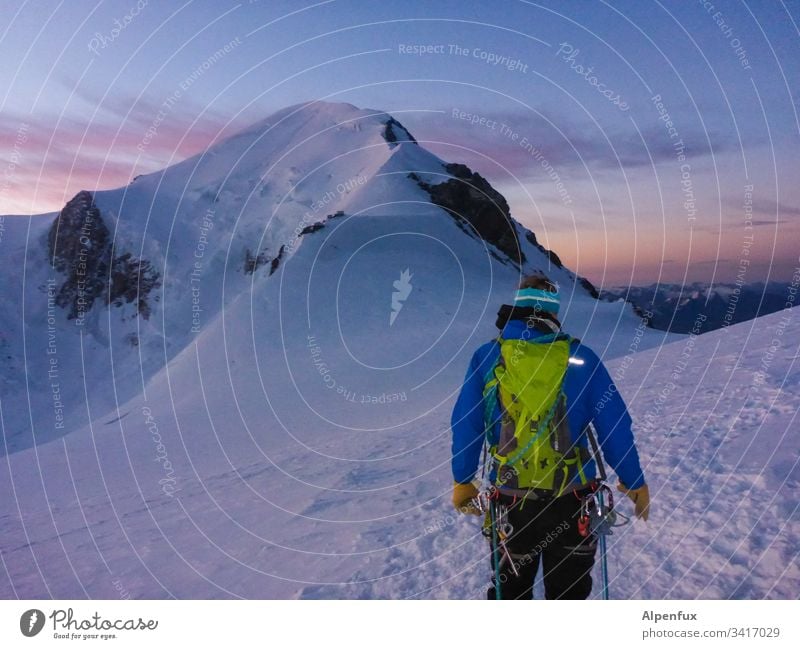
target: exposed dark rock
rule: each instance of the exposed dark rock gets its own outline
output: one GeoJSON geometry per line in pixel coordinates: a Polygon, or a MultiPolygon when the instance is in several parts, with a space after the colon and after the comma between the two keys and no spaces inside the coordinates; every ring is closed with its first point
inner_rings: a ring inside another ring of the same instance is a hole
{"type": "Polygon", "coordinates": [[[301,230],[300,235],[305,235],[310,234],[324,228],[324,222],[320,221],[307,226],[301,230]]]}
{"type": "Polygon", "coordinates": [[[147,319],[151,313],[148,298],[152,291],[161,286],[159,273],[153,269],[149,261],[138,259],[127,253],[113,258],[110,233],[89,191],[81,191],[67,203],[51,226],[48,235],[48,250],[51,264],[55,270],[64,275],[64,281],[57,290],[55,301],[57,305],[68,310],[68,319],[80,318],[91,309],[97,299],[102,299],[108,305],[120,306],[125,303],[136,303],[138,314],[147,319]]]}
{"type": "MultiPolygon", "coordinates": [[[[559,257],[554,251],[547,249],[539,243],[537,238],[534,232],[527,230],[525,236],[528,241],[544,254],[547,256],[551,263],[560,268],[564,267],[559,257]]],[[[600,294],[594,285],[587,279],[578,275],[576,279],[580,284],[594,299],[600,299],[600,294]]]]}
{"type": "Polygon", "coordinates": [[[332,219],[343,217],[345,215],[344,211],[340,210],[332,214],[328,215],[322,220],[314,223],[302,229],[299,234],[301,236],[313,233],[325,227],[326,222],[332,219]]]}
{"type": "Polygon", "coordinates": [[[588,291],[593,298],[597,299],[601,298],[599,292],[596,288],[588,279],[584,277],[578,276],[578,280],[581,285],[588,291]]]}
{"type": "Polygon", "coordinates": [[[266,251],[261,251],[255,256],[248,247],[245,252],[244,270],[245,274],[253,274],[256,270],[270,261],[269,257],[267,255],[266,251]]]}
{"type": "Polygon", "coordinates": [[[285,247],[286,246],[282,245],[277,256],[271,261],[270,268],[270,276],[277,270],[285,252],[285,247]]]}
{"type": "Polygon", "coordinates": [[[407,141],[417,144],[416,140],[405,127],[392,117],[390,117],[385,123],[383,135],[390,147],[396,146],[398,142],[407,141]]]}
{"type": "MultiPolygon", "coordinates": [[[[150,261],[134,258],[129,252],[113,259],[108,288],[108,301],[115,306],[120,306],[124,303],[130,303],[137,302],[138,312],[144,319],[148,319],[152,312],[147,298],[153,290],[161,286],[160,276],[158,272],[153,269],[150,261]]],[[[158,301],[157,294],[154,299],[158,301]]]]}
{"type": "Polygon", "coordinates": [[[424,190],[430,195],[432,202],[446,210],[466,232],[477,235],[493,245],[518,266],[525,262],[525,257],[520,248],[517,232],[506,199],[498,192],[481,176],[462,164],[445,164],[445,170],[454,177],[442,183],[430,184],[424,181],[415,172],[408,175],[424,190]]]}
{"type": "Polygon", "coordinates": [[[276,257],[272,258],[268,256],[266,251],[262,251],[257,255],[253,255],[249,248],[245,250],[245,263],[244,270],[246,274],[252,274],[261,267],[269,264],[270,270],[269,275],[271,275],[277,270],[282,259],[285,253],[285,245],[282,245],[276,257]]]}
{"type": "Polygon", "coordinates": [[[460,163],[446,163],[445,166],[446,171],[455,177],[460,179],[469,180],[474,176],[482,179],[488,186],[488,182],[486,181],[477,174],[473,174],[471,170],[467,165],[460,163]]]}
{"type": "Polygon", "coordinates": [[[554,251],[547,249],[538,242],[535,234],[531,231],[526,231],[526,239],[544,254],[547,256],[551,263],[559,268],[563,268],[563,265],[558,255],[554,251]]]}
{"type": "MultiPolygon", "coordinates": [[[[285,254],[285,245],[282,245],[278,252],[277,256],[273,258],[269,257],[266,250],[260,252],[255,256],[249,248],[245,250],[244,272],[251,275],[264,265],[269,264],[270,268],[269,274],[272,275],[278,268],[285,254]]],[[[322,220],[309,225],[300,230],[299,236],[304,236],[318,231],[324,228],[327,222],[332,219],[341,217],[346,214],[340,210],[332,214],[328,215],[322,220]]]]}
{"type": "Polygon", "coordinates": [[[65,275],[65,279],[57,291],[55,301],[60,308],[69,308],[68,319],[76,319],[80,313],[89,311],[96,299],[102,297],[110,263],[110,251],[109,232],[98,210],[94,204],[92,194],[87,191],[81,191],[67,203],[51,226],[48,235],[48,250],[51,264],[55,270],[65,275]]]}

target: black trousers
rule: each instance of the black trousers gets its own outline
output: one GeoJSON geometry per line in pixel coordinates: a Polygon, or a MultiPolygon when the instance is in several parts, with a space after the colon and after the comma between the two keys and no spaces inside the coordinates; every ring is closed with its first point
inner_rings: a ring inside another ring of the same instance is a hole
{"type": "MultiPolygon", "coordinates": [[[[507,520],[514,528],[506,543],[518,575],[512,570],[511,561],[504,559],[500,571],[500,590],[502,599],[533,599],[533,585],[540,563],[543,568],[543,577],[546,599],[585,599],[590,595],[592,587],[591,573],[594,563],[597,543],[593,536],[582,537],[578,530],[578,519],[580,515],[580,499],[571,492],[557,498],[516,500],[505,495],[500,495],[500,503],[508,509],[507,520]]],[[[493,584],[486,594],[489,599],[497,599],[493,576],[493,584]]]]}

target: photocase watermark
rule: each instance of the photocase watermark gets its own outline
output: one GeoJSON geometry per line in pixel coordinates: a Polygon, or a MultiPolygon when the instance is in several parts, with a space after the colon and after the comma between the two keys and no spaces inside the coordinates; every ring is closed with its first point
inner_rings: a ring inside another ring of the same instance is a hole
{"type": "Polygon", "coordinates": [[[112,579],[112,584],[113,584],[119,598],[120,599],[128,600],[131,599],[129,591],[125,587],[121,579],[117,577],[112,579]]]}
{"type": "Polygon", "coordinates": [[[474,59],[492,67],[501,67],[511,72],[527,73],[529,65],[520,59],[481,48],[455,44],[412,44],[400,43],[398,47],[398,53],[403,55],[420,56],[434,56],[441,55],[456,56],[474,59]]]}
{"type": "Polygon", "coordinates": [[[743,46],[739,38],[735,36],[732,26],[726,20],[724,14],[720,11],[715,10],[714,4],[708,0],[699,0],[699,3],[711,17],[727,40],[729,45],[734,52],[742,68],[746,70],[751,70],[752,68],[747,51],[743,46]]]}
{"type": "Polygon", "coordinates": [[[47,300],[46,320],[47,324],[47,343],[46,348],[47,364],[45,369],[51,395],[55,429],[62,430],[66,427],[64,415],[65,408],[62,399],[57,341],[56,296],[56,290],[57,282],[55,278],[48,278],[45,285],[47,300]]]}
{"type": "Polygon", "coordinates": [[[452,118],[455,119],[467,122],[474,126],[478,126],[496,131],[498,128],[498,121],[477,113],[473,113],[462,110],[458,108],[453,108],[451,114],[452,118]]]}
{"type": "Polygon", "coordinates": [[[696,219],[697,210],[690,164],[687,160],[686,147],[668,110],[659,93],[650,98],[657,111],[661,122],[662,121],[670,139],[674,140],[672,144],[676,159],[680,166],[680,184],[683,197],[683,207],[689,223],[693,223],[696,219]]]}
{"type": "Polygon", "coordinates": [[[361,174],[357,174],[338,183],[333,190],[328,190],[319,198],[313,201],[309,209],[303,215],[294,230],[291,240],[284,242],[285,252],[290,253],[294,251],[300,241],[300,237],[307,228],[318,223],[320,218],[334,202],[338,198],[350,193],[355,189],[366,184],[367,178],[361,174]]]}
{"type": "MultiPolygon", "coordinates": [[[[794,270],[791,282],[787,289],[787,294],[783,309],[785,313],[778,322],[769,345],[764,351],[760,360],[759,367],[754,373],[752,382],[756,385],[761,385],[765,383],[767,374],[777,353],[781,346],[784,334],[787,328],[792,321],[795,313],[793,309],[796,305],[797,301],[798,289],[800,289],[800,264],[794,270]]],[[[796,341],[792,341],[792,345],[796,347],[796,341]]],[[[798,263],[800,263],[800,258],[797,259],[798,263]]]]}
{"type": "Polygon", "coordinates": [[[401,402],[406,402],[408,398],[405,391],[396,392],[366,393],[351,390],[336,380],[322,353],[322,348],[314,335],[308,334],[307,339],[307,348],[315,368],[321,377],[325,386],[347,401],[353,403],[372,405],[389,405],[401,402]]]}
{"type": "Polygon", "coordinates": [[[459,108],[452,108],[451,117],[458,120],[465,121],[475,126],[479,126],[496,132],[501,136],[525,150],[533,160],[539,163],[551,181],[562,202],[566,206],[572,205],[573,200],[559,174],[543,153],[540,148],[523,135],[505,123],[480,114],[466,111],[459,108]]]}
{"type": "Polygon", "coordinates": [[[651,432],[663,425],[662,413],[669,398],[676,388],[685,370],[694,351],[697,337],[701,332],[703,323],[707,320],[707,315],[700,313],[695,319],[691,330],[683,345],[682,351],[669,376],[663,383],[663,387],[659,392],[655,402],[641,419],[644,432],[651,432]]]}
{"type": "Polygon", "coordinates": [[[95,32],[88,44],[88,49],[96,55],[98,55],[100,49],[104,49],[113,43],[121,34],[134,20],[148,4],[148,0],[140,0],[123,16],[122,20],[115,19],[113,23],[115,26],[107,33],[95,32]]]}
{"type": "Polygon", "coordinates": [[[393,282],[394,291],[391,296],[391,311],[389,317],[389,325],[392,326],[403,307],[405,302],[410,295],[413,288],[410,280],[413,276],[407,268],[400,273],[400,278],[393,282]]]}
{"type": "Polygon", "coordinates": [[[96,612],[89,618],[76,617],[75,612],[71,607],[67,609],[55,609],[47,616],[41,609],[29,609],[20,616],[19,624],[21,633],[26,637],[33,637],[39,634],[44,628],[48,617],[52,623],[53,638],[59,640],[112,640],[118,637],[116,632],[125,631],[155,631],[158,627],[160,621],[153,619],[134,618],[118,619],[108,619],[96,612]]]}
{"type": "Polygon", "coordinates": [[[402,43],[398,45],[398,54],[419,56],[432,55],[443,55],[447,53],[447,46],[444,44],[408,44],[402,43]]]}
{"type": "Polygon", "coordinates": [[[145,423],[152,438],[156,450],[155,461],[161,463],[166,477],[159,479],[159,484],[164,494],[172,497],[176,489],[176,481],[174,469],[170,460],[156,421],[151,410],[148,406],[142,406],[142,414],[145,419],[145,423]]]}
{"type": "Polygon", "coordinates": [[[48,616],[52,622],[53,638],[58,639],[81,640],[108,640],[117,638],[117,634],[108,632],[131,631],[153,631],[157,629],[159,624],[158,620],[138,618],[116,619],[108,619],[95,612],[91,617],[85,618],[77,617],[71,607],[67,609],[56,609],[48,616]]]}
{"type": "MultiPolygon", "coordinates": [[[[532,307],[533,313],[526,318],[526,327],[522,332],[520,338],[515,341],[514,348],[508,363],[516,367],[524,356],[527,348],[527,343],[536,330],[537,324],[537,320],[543,317],[547,312],[539,305],[537,304],[532,307]]],[[[555,290],[551,292],[557,296],[559,289],[558,284],[554,283],[555,290]]]]}
{"type": "Polygon", "coordinates": [[[458,56],[474,58],[487,64],[487,65],[503,67],[511,72],[516,72],[527,73],[528,64],[524,63],[519,59],[490,51],[478,47],[472,48],[462,47],[458,45],[450,44],[448,48],[450,54],[458,56]]]}
{"type": "MultiPolygon", "coordinates": [[[[527,552],[523,554],[510,553],[511,561],[510,569],[517,573],[525,566],[536,561],[543,551],[549,546],[554,543],[561,534],[569,530],[570,526],[568,520],[564,520],[554,528],[548,531],[546,535],[532,548],[527,552]]],[[[504,572],[500,574],[500,580],[502,584],[507,580],[507,576],[504,572]]]]}
{"type": "Polygon", "coordinates": [[[45,615],[40,609],[29,609],[22,614],[20,618],[20,632],[26,637],[35,637],[43,628],[46,620],[45,615]]]}
{"type": "Polygon", "coordinates": [[[453,525],[460,519],[461,515],[455,512],[439,518],[432,522],[429,522],[425,527],[423,531],[423,536],[440,533],[453,525]]]}
{"type": "Polygon", "coordinates": [[[75,301],[76,311],[75,326],[82,327],[85,323],[85,318],[87,307],[86,291],[88,264],[89,257],[93,247],[92,234],[95,224],[95,219],[91,214],[87,214],[85,217],[79,233],[79,241],[80,247],[77,258],[75,267],[76,283],[76,297],[75,301]]]}
{"type": "Polygon", "coordinates": [[[0,197],[3,197],[7,192],[12,182],[16,175],[16,170],[22,159],[22,146],[27,142],[30,125],[23,121],[18,128],[15,139],[8,161],[4,170],[2,184],[0,187],[0,197]]]}
{"type": "Polygon", "coordinates": [[[199,227],[199,234],[193,255],[194,259],[190,276],[191,306],[191,333],[199,333],[201,325],[201,315],[203,310],[201,306],[201,281],[203,269],[203,260],[207,247],[209,243],[208,236],[214,226],[214,222],[215,212],[212,208],[208,208],[202,218],[199,227]]]}
{"type": "Polygon", "coordinates": [[[628,103],[624,101],[619,93],[609,88],[593,74],[594,70],[593,66],[586,67],[576,60],[581,50],[566,42],[561,42],[559,48],[555,56],[560,56],[562,60],[570,65],[570,69],[574,71],[577,75],[585,79],[588,84],[593,87],[612,104],[616,106],[619,110],[624,112],[628,111],[630,107],[628,103]]]}
{"type": "Polygon", "coordinates": [[[595,405],[597,410],[602,410],[611,399],[613,394],[617,393],[617,389],[616,384],[623,380],[627,371],[634,363],[636,353],[647,330],[649,322],[653,316],[653,312],[649,310],[645,310],[642,315],[641,319],[634,332],[633,339],[630,344],[625,355],[614,369],[613,380],[606,389],[595,405]]]}
{"type": "Polygon", "coordinates": [[[163,101],[158,112],[149,125],[141,141],[137,145],[137,149],[143,153],[157,134],[161,125],[187,90],[213,66],[242,43],[241,38],[237,36],[207,58],[179,83],[178,87],[163,101]]]}
{"type": "Polygon", "coordinates": [[[304,212],[291,234],[287,235],[277,248],[278,254],[270,259],[267,250],[256,250],[254,254],[248,247],[246,252],[245,265],[245,272],[252,274],[262,266],[269,263],[270,275],[277,269],[280,262],[292,254],[300,243],[303,235],[312,233],[324,227],[326,220],[344,216],[344,212],[340,210],[330,214],[330,209],[337,199],[350,193],[367,182],[367,178],[360,173],[335,184],[334,188],[328,189],[318,198],[312,201],[308,210],[304,212]]]}
{"type": "MultiPolygon", "coordinates": [[[[22,146],[27,142],[30,126],[26,122],[22,122],[17,130],[15,140],[7,163],[4,169],[2,180],[0,184],[0,205],[7,194],[16,177],[17,172],[17,168],[22,160],[22,146]]],[[[2,243],[5,230],[5,216],[0,216],[0,243],[2,243]]]]}
{"type": "Polygon", "coordinates": [[[728,326],[733,323],[735,312],[738,304],[742,286],[744,286],[747,272],[750,266],[750,250],[754,242],[753,221],[753,195],[754,185],[748,183],[744,188],[743,212],[744,218],[744,234],[740,251],[740,256],[734,288],[728,299],[727,307],[721,325],[725,332],[728,326]]]}

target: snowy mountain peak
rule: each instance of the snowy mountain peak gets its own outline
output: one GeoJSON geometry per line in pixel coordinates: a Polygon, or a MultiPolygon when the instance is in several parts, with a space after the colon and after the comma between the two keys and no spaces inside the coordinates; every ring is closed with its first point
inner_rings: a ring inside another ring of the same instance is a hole
{"type": "Polygon", "coordinates": [[[351,104],[342,102],[328,102],[319,100],[297,104],[280,110],[234,135],[233,138],[266,135],[278,130],[296,134],[298,140],[316,136],[328,130],[363,132],[374,137],[379,134],[388,143],[393,144],[404,141],[417,142],[406,128],[387,112],[371,109],[361,109],[351,104]]]}
{"type": "Polygon", "coordinates": [[[211,155],[230,153],[231,148],[240,152],[241,145],[254,146],[268,155],[275,151],[286,152],[295,148],[306,146],[307,142],[323,138],[328,141],[337,135],[356,134],[359,141],[365,145],[368,141],[388,143],[381,137],[392,117],[379,111],[360,109],[350,104],[315,101],[299,104],[282,109],[228,137],[212,145],[206,152],[211,155]]]}
{"type": "MultiPolygon", "coordinates": [[[[337,213],[358,217],[369,215],[449,215],[464,233],[488,246],[488,252],[520,269],[531,259],[540,268],[556,266],[556,272],[564,270],[557,256],[541,246],[534,235],[515,222],[506,201],[485,179],[462,164],[447,163],[425,149],[396,118],[383,111],[357,108],[351,104],[314,101],[285,108],[192,157],[160,172],[137,178],[128,188],[95,194],[95,201],[102,214],[121,215],[120,221],[130,224],[144,218],[151,238],[160,241],[191,239],[196,228],[211,222],[218,235],[204,244],[212,255],[225,255],[225,266],[253,272],[268,266],[273,273],[285,254],[290,256],[299,244],[298,238],[337,213]],[[153,203],[155,209],[143,210],[139,206],[153,203]]],[[[571,282],[575,277],[565,270],[564,279],[571,282]]]]}
{"type": "MultiPolygon", "coordinates": [[[[543,247],[535,235],[514,220],[508,202],[485,178],[462,164],[445,162],[424,148],[398,120],[387,113],[338,103],[311,102],[286,108],[190,158],[114,190],[79,193],[57,214],[5,220],[5,276],[19,279],[4,286],[10,304],[24,304],[25,322],[15,319],[16,309],[0,310],[0,345],[5,352],[10,399],[33,395],[38,441],[67,434],[86,414],[84,390],[91,394],[92,412],[104,413],[142,392],[154,377],[194,362],[185,356],[208,346],[227,348],[226,336],[267,342],[265,361],[269,367],[292,346],[300,357],[307,356],[306,334],[323,343],[330,362],[351,347],[362,349],[370,367],[408,367],[409,375],[390,373],[379,378],[415,385],[430,373],[425,358],[445,359],[448,372],[462,373],[461,363],[454,364],[468,339],[491,337],[497,308],[508,300],[522,273],[544,271],[561,287],[564,320],[573,334],[595,344],[601,353],[617,344],[610,335],[621,327],[633,330],[640,324],[629,305],[597,302],[593,286],[564,267],[557,255],[543,247]],[[49,375],[32,375],[22,383],[15,372],[38,353],[33,346],[43,329],[57,342],[60,372],[85,379],[60,383],[59,399],[68,425],[49,416],[51,393],[49,375]],[[405,276],[402,310],[392,301],[396,282],[405,276]],[[26,266],[25,282],[17,270],[26,266]]],[[[33,444],[29,417],[6,421],[11,451],[33,444]]],[[[375,383],[375,378],[355,375],[350,384],[375,383]]],[[[252,349],[240,352],[250,360],[252,349]]]]}

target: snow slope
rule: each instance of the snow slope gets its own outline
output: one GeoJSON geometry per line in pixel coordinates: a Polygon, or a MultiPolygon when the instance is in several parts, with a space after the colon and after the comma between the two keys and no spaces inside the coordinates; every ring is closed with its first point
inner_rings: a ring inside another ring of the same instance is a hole
{"type": "Polygon", "coordinates": [[[315,103],[287,109],[200,155],[114,191],[95,193],[94,200],[114,240],[116,255],[128,251],[159,269],[163,284],[151,297],[151,318],[137,317],[136,303],[93,307],[80,327],[49,303],[43,287],[52,275],[47,246],[52,214],[7,222],[2,261],[9,281],[3,285],[1,321],[5,362],[0,410],[4,446],[0,466],[0,596],[9,597],[220,597],[479,597],[484,572],[476,530],[451,518],[449,507],[449,412],[473,348],[493,335],[496,308],[508,300],[521,273],[544,268],[561,285],[564,324],[609,360],[681,338],[643,328],[628,304],[597,301],[568,269],[560,267],[517,223],[513,225],[526,260],[522,267],[434,203],[410,173],[430,185],[453,180],[453,169],[415,143],[396,121],[387,139],[388,115],[344,105],[315,103]]]}
{"type": "MultiPolygon", "coordinates": [[[[475,523],[454,517],[449,506],[448,415],[452,394],[436,405],[438,395],[411,391],[410,382],[388,377],[363,385],[341,364],[347,361],[319,345],[336,383],[355,392],[355,403],[326,385],[300,340],[286,347],[292,377],[285,376],[284,358],[258,372],[222,346],[203,349],[203,338],[176,358],[175,370],[157,375],[144,395],[120,407],[120,421],[100,421],[57,441],[9,455],[0,472],[5,507],[0,522],[3,545],[0,593],[6,597],[116,597],[121,587],[133,597],[481,597],[487,573],[486,550],[475,523]],[[361,405],[362,395],[405,390],[407,401],[361,405]],[[160,448],[146,424],[149,415],[157,422],[160,448]],[[162,484],[174,476],[175,492],[168,496],[162,484]],[[303,398],[319,415],[314,419],[302,405],[303,398]]],[[[650,522],[619,529],[609,548],[614,598],[730,598],[797,597],[800,593],[797,437],[799,320],[794,310],[653,349],[611,365],[632,411],[654,503],[650,522]],[[769,349],[773,335],[782,341],[776,352],[769,349]]],[[[235,311],[250,306],[245,302],[232,306],[226,336],[238,352],[260,345],[235,311]]],[[[389,357],[394,337],[386,338],[386,348],[356,360],[376,365],[409,361],[402,353],[389,357]]],[[[398,318],[408,315],[408,328],[420,325],[410,299],[398,318]]],[[[274,297],[288,307],[299,297],[278,292],[274,297]]],[[[282,335],[277,326],[261,338],[282,335]]],[[[314,293],[311,302],[334,298],[314,293]]],[[[332,325],[321,319],[320,331],[332,325]]]]}

